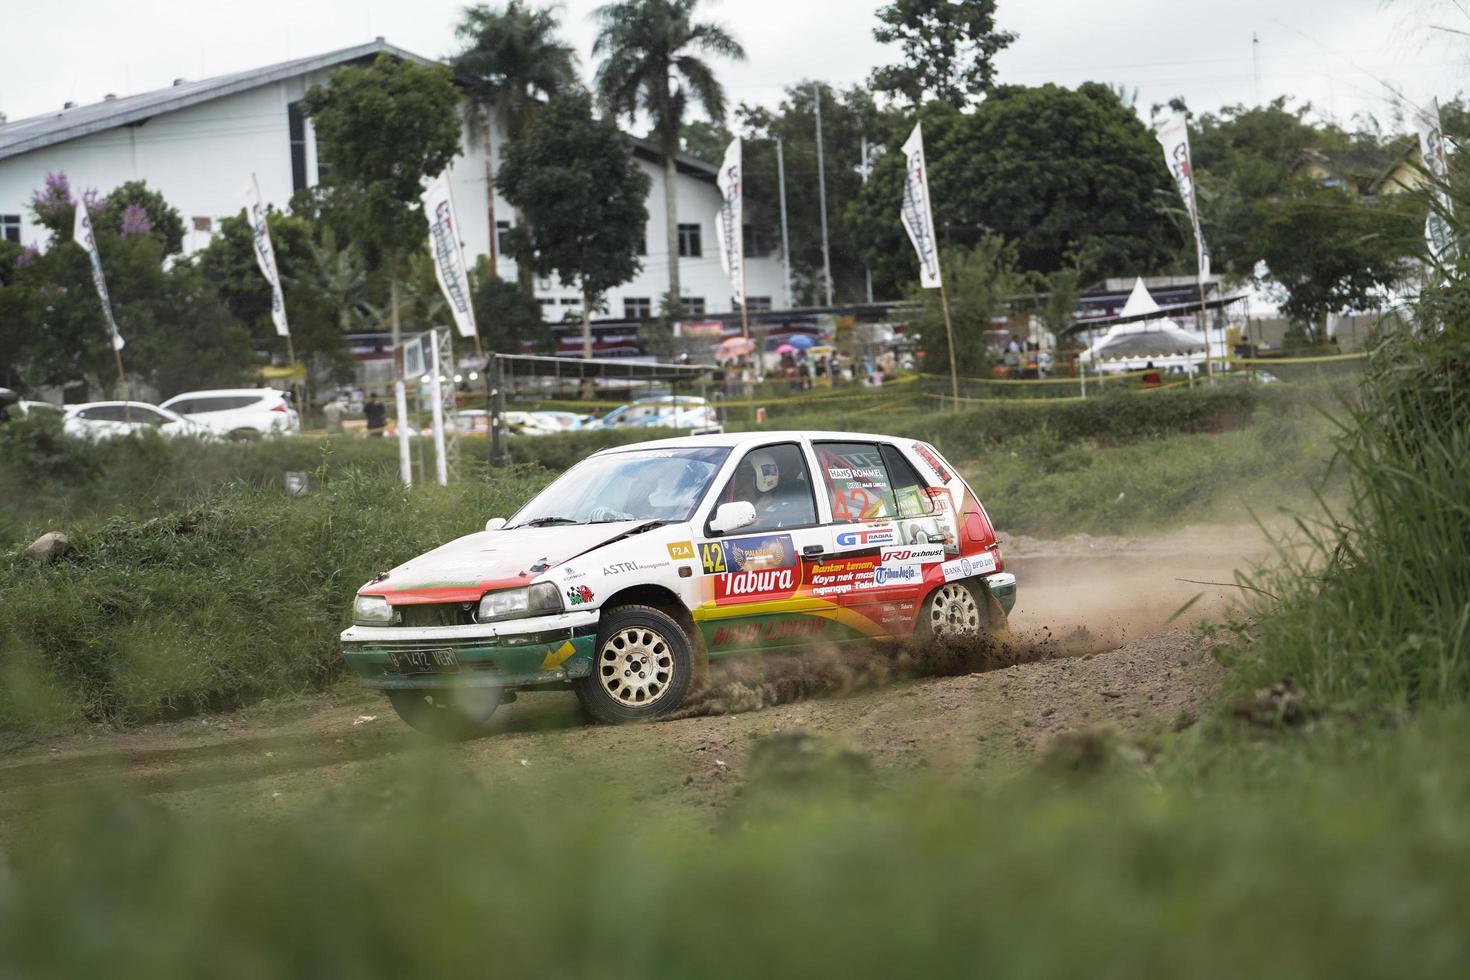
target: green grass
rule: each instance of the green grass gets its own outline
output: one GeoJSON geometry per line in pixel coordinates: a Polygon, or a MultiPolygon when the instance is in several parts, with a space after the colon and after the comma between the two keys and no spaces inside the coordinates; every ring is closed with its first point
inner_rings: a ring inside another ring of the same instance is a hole
{"type": "Polygon", "coordinates": [[[8,836],[9,870],[0,893],[0,944],[8,971],[21,976],[428,976],[471,975],[641,977],[975,977],[1460,977],[1470,950],[1462,915],[1470,900],[1470,770],[1459,763],[1470,720],[1459,712],[1421,719],[1394,733],[1327,724],[1308,736],[1252,737],[1226,729],[1104,751],[1101,764],[1079,766],[1066,754],[1022,774],[993,771],[978,753],[971,776],[881,773],[840,748],[788,739],[756,744],[738,801],[714,816],[671,807],[655,793],[599,792],[602,781],[571,772],[553,789],[523,789],[499,772],[479,772],[418,752],[382,781],[341,786],[319,805],[270,817],[268,801],[246,814],[166,808],[92,788],[35,802],[44,819],[8,836]]]}

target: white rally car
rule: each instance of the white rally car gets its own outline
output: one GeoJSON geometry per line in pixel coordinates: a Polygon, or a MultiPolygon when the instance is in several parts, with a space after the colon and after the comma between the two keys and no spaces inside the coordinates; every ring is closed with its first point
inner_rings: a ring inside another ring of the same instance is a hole
{"type": "Polygon", "coordinates": [[[413,727],[436,734],[466,734],[481,730],[508,690],[572,688],[592,716],[607,723],[655,718],[678,707],[704,659],[739,652],[931,634],[1004,636],[1017,580],[1006,572],[991,523],[975,494],[933,446],[910,439],[855,433],[764,432],[669,439],[602,450],[566,472],[517,513],[383,573],[358,591],[352,626],[341,635],[344,657],[365,686],[384,690],[401,717],[413,727]]]}

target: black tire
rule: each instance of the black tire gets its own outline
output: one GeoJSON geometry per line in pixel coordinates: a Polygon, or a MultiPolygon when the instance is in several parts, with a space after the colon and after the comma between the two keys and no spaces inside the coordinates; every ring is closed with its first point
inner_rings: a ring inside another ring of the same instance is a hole
{"type": "Polygon", "coordinates": [[[488,729],[489,723],[501,700],[501,689],[492,687],[477,688],[417,689],[390,690],[386,692],[390,702],[401,720],[416,730],[437,739],[460,740],[483,735],[488,729]]]}
{"type": "Polygon", "coordinates": [[[592,674],[575,682],[574,689],[585,710],[598,722],[610,724],[646,721],[666,715],[680,705],[688,691],[693,674],[690,638],[673,618],[653,607],[628,605],[604,611],[600,620],[592,674]]]}
{"type": "Polygon", "coordinates": [[[227,438],[232,442],[239,443],[249,443],[258,441],[261,438],[260,433],[252,429],[238,429],[230,432],[227,438]]]}
{"type": "Polygon", "coordinates": [[[978,637],[987,630],[989,589],[982,583],[974,580],[958,580],[945,583],[935,588],[925,600],[915,627],[915,635],[921,638],[940,637],[965,638],[978,637]]]}

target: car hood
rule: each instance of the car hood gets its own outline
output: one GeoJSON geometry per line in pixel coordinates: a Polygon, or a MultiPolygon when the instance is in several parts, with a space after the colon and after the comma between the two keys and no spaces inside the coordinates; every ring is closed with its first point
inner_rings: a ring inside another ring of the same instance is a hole
{"type": "Polygon", "coordinates": [[[478,601],[485,591],[529,585],[548,569],[651,523],[645,520],[601,524],[515,529],[481,532],[462,537],[413,559],[363,587],[359,594],[385,596],[392,605],[478,601]]]}

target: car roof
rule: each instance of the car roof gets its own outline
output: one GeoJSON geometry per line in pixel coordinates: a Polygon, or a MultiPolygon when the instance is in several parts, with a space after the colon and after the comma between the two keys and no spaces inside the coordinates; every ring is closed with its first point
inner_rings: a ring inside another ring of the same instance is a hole
{"type": "Polygon", "coordinates": [[[93,402],[70,404],[61,407],[64,412],[71,413],[86,409],[100,407],[127,406],[157,410],[170,411],[155,404],[137,401],[99,401],[93,402]]]}
{"type": "Polygon", "coordinates": [[[188,397],[234,396],[254,396],[272,394],[284,396],[284,393],[277,389],[269,387],[255,388],[217,389],[183,392],[170,397],[165,403],[188,397]]]}
{"type": "Polygon", "coordinates": [[[612,447],[600,451],[597,455],[653,448],[693,448],[720,447],[736,449],[770,443],[805,439],[815,441],[843,441],[882,442],[898,444],[906,440],[902,437],[881,434],[837,431],[777,430],[768,431],[733,433],[724,433],[653,440],[612,447]]]}

